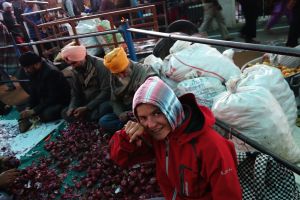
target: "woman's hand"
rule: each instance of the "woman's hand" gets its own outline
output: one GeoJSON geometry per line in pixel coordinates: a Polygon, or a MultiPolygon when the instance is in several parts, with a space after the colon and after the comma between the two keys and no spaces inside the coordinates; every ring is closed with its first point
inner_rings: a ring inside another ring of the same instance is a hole
{"type": "Polygon", "coordinates": [[[141,146],[142,142],[141,138],[144,133],[144,129],[142,125],[140,123],[131,121],[128,121],[125,126],[125,131],[129,137],[130,139],[129,141],[130,143],[135,142],[137,146],[141,146]]]}

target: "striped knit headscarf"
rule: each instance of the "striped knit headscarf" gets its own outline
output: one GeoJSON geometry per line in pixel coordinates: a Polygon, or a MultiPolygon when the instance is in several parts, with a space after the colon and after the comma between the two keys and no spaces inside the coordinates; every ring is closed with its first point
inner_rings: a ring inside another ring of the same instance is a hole
{"type": "Polygon", "coordinates": [[[166,117],[173,131],[179,126],[181,125],[185,118],[184,111],[182,105],[173,91],[170,87],[165,84],[162,80],[155,76],[149,78],[139,87],[134,96],[133,101],[133,110],[136,116],[136,108],[139,104],[146,103],[153,105],[158,107],[166,117]]]}

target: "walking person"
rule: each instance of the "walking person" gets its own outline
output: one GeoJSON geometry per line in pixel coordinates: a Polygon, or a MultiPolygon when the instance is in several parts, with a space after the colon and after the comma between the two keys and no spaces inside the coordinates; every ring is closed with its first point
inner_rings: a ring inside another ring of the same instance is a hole
{"type": "Polygon", "coordinates": [[[224,40],[230,40],[234,39],[230,36],[225,23],[225,19],[222,13],[222,8],[218,1],[219,0],[202,0],[204,7],[204,19],[202,24],[199,29],[199,32],[207,32],[211,26],[214,19],[215,19],[218,25],[221,35],[224,40]]]}
{"type": "Polygon", "coordinates": [[[275,1],[271,16],[270,17],[266,25],[266,26],[265,30],[270,33],[271,33],[271,29],[279,20],[282,16],[282,15],[286,15],[286,16],[288,20],[289,25],[292,19],[292,15],[291,11],[287,8],[288,2],[290,0],[278,0],[276,1],[275,1]]]}
{"type": "Polygon", "coordinates": [[[256,36],[257,23],[256,25],[256,23],[259,15],[259,11],[260,9],[258,5],[259,1],[257,0],[238,0],[239,4],[240,3],[245,20],[245,23],[240,32],[241,37],[244,38],[245,42],[248,43],[261,43],[253,38],[257,37],[256,36]]]}
{"type": "Polygon", "coordinates": [[[298,44],[298,39],[300,35],[300,25],[299,27],[300,21],[300,0],[289,0],[288,7],[292,12],[292,20],[289,29],[288,37],[287,41],[286,46],[291,47],[296,47],[299,43],[298,44]]]}

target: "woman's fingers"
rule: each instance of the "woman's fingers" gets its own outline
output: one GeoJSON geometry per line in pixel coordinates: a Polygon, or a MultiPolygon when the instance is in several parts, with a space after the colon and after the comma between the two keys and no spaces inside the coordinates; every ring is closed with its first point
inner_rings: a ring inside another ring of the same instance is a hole
{"type": "Polygon", "coordinates": [[[142,135],[144,131],[143,127],[138,123],[137,122],[129,121],[125,126],[125,130],[128,135],[130,139],[130,142],[136,141],[134,140],[138,139],[138,137],[142,135]]]}

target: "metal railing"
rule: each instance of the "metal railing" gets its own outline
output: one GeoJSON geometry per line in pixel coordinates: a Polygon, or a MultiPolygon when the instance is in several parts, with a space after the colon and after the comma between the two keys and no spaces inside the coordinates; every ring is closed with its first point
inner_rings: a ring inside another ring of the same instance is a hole
{"type": "MultiPolygon", "coordinates": [[[[239,42],[226,41],[220,40],[208,39],[200,38],[189,36],[183,36],[174,34],[164,33],[153,31],[142,30],[134,28],[129,28],[128,31],[138,33],[159,37],[167,38],[171,38],[175,40],[180,40],[198,43],[228,47],[249,50],[264,52],[269,52],[273,53],[300,57],[300,49],[291,48],[257,44],[251,44],[239,42]]],[[[216,124],[220,128],[221,128],[228,134],[230,134],[248,144],[257,150],[263,153],[271,156],[275,160],[283,165],[287,168],[299,175],[300,175],[300,168],[294,164],[288,161],[269,150],[255,141],[245,136],[237,131],[233,128],[224,123],[217,119],[216,124]]]]}

